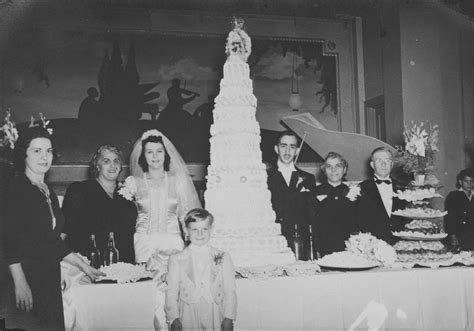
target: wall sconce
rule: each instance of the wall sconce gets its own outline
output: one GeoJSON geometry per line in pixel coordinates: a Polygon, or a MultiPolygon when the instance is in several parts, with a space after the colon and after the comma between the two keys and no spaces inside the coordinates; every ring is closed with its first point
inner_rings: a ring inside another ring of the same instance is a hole
{"type": "Polygon", "coordinates": [[[291,89],[291,94],[289,100],[289,105],[293,111],[298,111],[299,109],[302,105],[302,101],[301,97],[299,93],[299,87],[298,78],[295,71],[296,67],[296,54],[294,51],[293,56],[292,70],[291,89]]]}

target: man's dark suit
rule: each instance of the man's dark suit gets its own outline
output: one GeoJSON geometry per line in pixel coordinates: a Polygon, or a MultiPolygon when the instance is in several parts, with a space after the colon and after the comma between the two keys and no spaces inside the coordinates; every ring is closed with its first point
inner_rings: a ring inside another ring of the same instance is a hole
{"type": "Polygon", "coordinates": [[[446,231],[451,235],[456,235],[460,245],[463,250],[474,250],[474,197],[471,201],[463,191],[451,191],[448,195],[445,201],[445,208],[448,213],[444,218],[446,231]]]}
{"type": "Polygon", "coordinates": [[[312,205],[309,200],[316,187],[315,184],[315,177],[308,173],[297,168],[292,174],[289,187],[283,177],[276,164],[267,170],[268,180],[268,186],[271,193],[271,198],[272,206],[276,214],[276,222],[281,224],[282,233],[290,243],[294,232],[294,225],[298,224],[298,232],[307,243],[309,231],[310,218],[312,205]]]}
{"type": "MultiPolygon", "coordinates": [[[[374,178],[370,178],[360,183],[361,191],[361,196],[358,200],[358,208],[357,222],[359,227],[362,232],[368,232],[376,237],[385,241],[391,244],[396,241],[395,237],[392,235],[392,231],[400,231],[408,220],[401,217],[392,215],[390,218],[387,213],[383,201],[376,184],[374,178]]],[[[407,203],[395,197],[392,197],[392,212],[399,209],[404,209],[407,203]]],[[[392,191],[395,192],[404,188],[404,187],[400,182],[392,180],[392,191]]]]}

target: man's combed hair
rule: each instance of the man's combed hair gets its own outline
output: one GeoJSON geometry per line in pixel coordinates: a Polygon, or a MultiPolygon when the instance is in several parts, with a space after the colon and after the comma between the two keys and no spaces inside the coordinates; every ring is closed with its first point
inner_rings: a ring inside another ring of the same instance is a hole
{"type": "Polygon", "coordinates": [[[392,150],[388,149],[390,148],[384,147],[379,147],[375,149],[374,149],[371,154],[371,159],[373,162],[373,158],[376,153],[382,151],[384,151],[390,154],[393,159],[393,155],[394,157],[392,150]]]}
{"type": "Polygon", "coordinates": [[[301,142],[300,138],[292,131],[290,130],[285,130],[287,131],[283,131],[279,132],[279,133],[275,142],[275,145],[279,145],[279,144],[281,140],[284,136],[288,136],[295,137],[297,142],[297,144],[298,148],[301,142]]]}
{"type": "Polygon", "coordinates": [[[459,183],[459,181],[461,181],[468,177],[474,178],[474,172],[472,169],[468,168],[461,170],[458,174],[456,180],[456,186],[458,189],[462,187],[461,186],[459,183]]]}

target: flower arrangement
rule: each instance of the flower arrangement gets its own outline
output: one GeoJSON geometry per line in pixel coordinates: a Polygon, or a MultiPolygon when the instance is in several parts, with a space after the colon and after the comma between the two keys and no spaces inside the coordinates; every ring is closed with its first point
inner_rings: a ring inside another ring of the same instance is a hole
{"type": "Polygon", "coordinates": [[[396,253],[395,249],[384,241],[377,238],[368,233],[360,233],[356,235],[351,235],[349,239],[345,242],[347,251],[360,255],[372,261],[376,261],[380,263],[385,266],[389,266],[394,264],[396,259],[396,253]]]}
{"type": "Polygon", "coordinates": [[[15,124],[11,119],[11,114],[9,110],[7,110],[6,113],[3,126],[0,127],[1,136],[0,137],[0,147],[4,147],[9,148],[13,150],[15,146],[15,144],[19,136],[15,124]]]}
{"type": "Polygon", "coordinates": [[[122,183],[118,191],[118,194],[130,201],[134,201],[138,189],[137,188],[136,182],[134,176],[130,176],[125,179],[124,183],[122,183]]]}
{"type": "Polygon", "coordinates": [[[410,128],[405,125],[404,133],[405,147],[397,146],[398,155],[396,157],[397,163],[402,165],[403,169],[406,173],[417,174],[426,174],[430,172],[434,169],[434,161],[435,153],[439,151],[438,147],[439,133],[439,129],[438,125],[432,125],[429,121],[425,128],[423,122],[418,125],[412,122],[412,127],[410,128]]]}
{"type": "Polygon", "coordinates": [[[353,202],[354,201],[361,195],[361,189],[359,185],[357,184],[352,183],[347,185],[349,189],[346,195],[346,198],[353,202]]]}
{"type": "Polygon", "coordinates": [[[219,252],[214,255],[214,262],[216,266],[221,265],[223,262],[224,254],[223,252],[219,252]]]}
{"type": "MultiPolygon", "coordinates": [[[[43,128],[47,130],[50,135],[54,134],[53,133],[53,128],[48,128],[48,126],[50,122],[49,120],[46,120],[46,118],[43,113],[40,112],[39,114],[41,123],[43,128]]],[[[31,116],[30,121],[29,127],[38,127],[39,125],[39,123],[35,123],[35,119],[34,116],[31,116]]]]}

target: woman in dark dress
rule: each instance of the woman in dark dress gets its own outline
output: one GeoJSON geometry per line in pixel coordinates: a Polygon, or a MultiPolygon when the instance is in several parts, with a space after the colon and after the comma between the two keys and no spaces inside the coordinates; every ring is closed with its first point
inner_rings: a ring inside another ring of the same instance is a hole
{"type": "Polygon", "coordinates": [[[321,257],[331,253],[345,250],[345,241],[349,236],[357,231],[355,216],[355,202],[351,201],[347,196],[349,192],[349,187],[341,182],[347,171],[348,165],[347,161],[340,155],[331,151],[327,156],[321,168],[326,180],[320,185],[316,187],[314,200],[315,204],[315,215],[312,220],[313,241],[313,245],[321,257]]]}
{"type": "Polygon", "coordinates": [[[64,330],[64,325],[60,271],[60,261],[64,260],[76,266],[93,279],[104,274],[91,267],[69,249],[60,237],[64,220],[55,194],[44,181],[44,176],[50,168],[53,158],[52,142],[48,131],[39,127],[26,129],[20,137],[15,148],[15,166],[20,173],[10,181],[7,199],[4,240],[5,244],[5,256],[10,272],[12,281],[9,285],[9,301],[6,314],[6,327],[11,328],[21,328],[31,330],[64,330]]]}
{"type": "Polygon", "coordinates": [[[65,216],[65,224],[62,236],[72,250],[86,256],[90,246],[90,238],[91,234],[95,235],[97,246],[101,253],[106,247],[109,232],[114,232],[115,243],[119,253],[119,260],[124,262],[135,263],[133,240],[137,215],[135,204],[127,200],[117,193],[117,179],[120,173],[122,164],[122,154],[119,149],[111,145],[103,145],[96,150],[91,161],[90,172],[92,179],[71,184],[67,190],[63,203],[62,209],[65,216]]]}
{"type": "Polygon", "coordinates": [[[474,193],[473,189],[474,181],[474,172],[470,169],[463,169],[457,176],[456,186],[458,190],[449,193],[445,201],[445,209],[448,213],[445,217],[445,226],[446,230],[449,235],[450,242],[453,247],[459,247],[463,250],[474,250],[474,193]]]}

